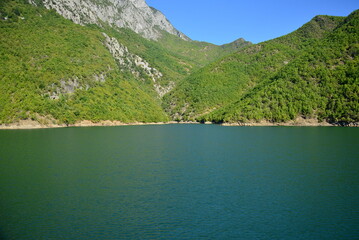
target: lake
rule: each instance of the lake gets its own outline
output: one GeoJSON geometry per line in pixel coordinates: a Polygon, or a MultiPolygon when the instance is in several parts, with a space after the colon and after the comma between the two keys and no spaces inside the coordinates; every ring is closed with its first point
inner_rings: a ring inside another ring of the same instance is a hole
{"type": "Polygon", "coordinates": [[[359,128],[321,127],[226,127],[214,125],[177,125],[73,128],[28,130],[0,130],[0,240],[19,239],[236,239],[359,239],[359,128]]]}

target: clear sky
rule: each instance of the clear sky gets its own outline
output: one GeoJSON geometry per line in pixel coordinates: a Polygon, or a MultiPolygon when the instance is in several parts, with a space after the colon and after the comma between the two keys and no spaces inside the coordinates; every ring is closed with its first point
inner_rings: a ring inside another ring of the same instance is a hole
{"type": "Polygon", "coordinates": [[[162,0],[146,0],[147,4],[161,11],[170,21],[176,28],[194,40],[210,42],[216,44],[222,44],[231,42],[241,37],[254,43],[260,42],[275,38],[289,33],[297,29],[317,15],[347,16],[353,11],[359,8],[359,0],[269,0],[267,1],[261,0],[162,0]]]}

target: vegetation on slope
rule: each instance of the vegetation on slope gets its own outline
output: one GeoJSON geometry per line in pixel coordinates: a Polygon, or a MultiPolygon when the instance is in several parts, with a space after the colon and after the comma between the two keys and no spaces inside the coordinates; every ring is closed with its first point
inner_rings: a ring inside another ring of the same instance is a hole
{"type": "Polygon", "coordinates": [[[308,118],[316,118],[320,121],[337,122],[358,122],[359,118],[358,65],[358,10],[346,18],[323,16],[318,16],[298,30],[280,38],[244,48],[238,52],[209,65],[187,78],[166,99],[166,107],[174,119],[195,119],[199,121],[228,122],[246,122],[266,120],[273,122],[285,122],[299,117],[308,118]]]}
{"type": "Polygon", "coordinates": [[[135,79],[131,74],[118,68],[114,59],[103,44],[104,37],[99,31],[77,25],[63,18],[54,12],[13,1],[1,2],[0,42],[0,123],[8,123],[27,118],[35,118],[38,114],[59,120],[65,123],[72,123],[79,120],[116,120],[127,122],[142,121],[146,122],[159,121],[167,121],[167,117],[161,108],[160,103],[150,85],[135,79]]]}
{"type": "Polygon", "coordinates": [[[231,43],[220,46],[205,42],[195,41],[185,41],[182,39],[168,33],[162,30],[162,38],[158,42],[162,47],[188,60],[193,61],[199,66],[203,67],[203,66],[231,53],[232,53],[246,46],[251,45],[251,43],[241,38],[231,43]]]}
{"type": "Polygon", "coordinates": [[[52,119],[58,123],[72,123],[82,120],[116,120],[124,122],[151,122],[166,121],[170,119],[221,122],[249,122],[258,121],[284,122],[298,118],[313,118],[321,121],[350,123],[359,121],[359,75],[358,71],[359,33],[358,10],[346,18],[340,17],[318,16],[298,30],[285,36],[255,45],[251,45],[247,42],[241,39],[229,44],[218,46],[202,42],[186,41],[164,32],[163,37],[158,42],[145,39],[128,29],[115,29],[103,23],[101,28],[95,25],[79,26],[51,11],[30,5],[24,0],[5,0],[0,3],[0,124],[15,122],[21,119],[52,119]],[[133,67],[126,68],[118,64],[104,44],[105,38],[103,32],[112,37],[128,48],[130,53],[139,56],[164,75],[156,83],[166,86],[177,86],[161,100],[155,90],[153,80],[138,67],[133,66],[139,75],[133,72],[133,67]]]}
{"type": "MultiPolygon", "coordinates": [[[[208,54],[198,57],[191,52],[187,53],[182,49],[188,49],[188,42],[174,36],[176,47],[148,40],[128,29],[113,28],[104,23],[100,27],[95,25],[79,26],[65,19],[53,11],[45,10],[39,2],[38,7],[31,6],[26,0],[5,0],[0,2],[0,84],[0,124],[14,122],[20,119],[32,118],[36,120],[39,115],[58,120],[61,123],[71,123],[81,120],[117,120],[125,122],[143,121],[148,122],[165,121],[169,119],[161,107],[161,101],[155,91],[153,80],[138,67],[134,66],[140,75],[134,74],[131,68],[127,69],[118,66],[115,60],[103,43],[104,39],[102,32],[117,39],[119,43],[127,47],[131,53],[139,56],[162,73],[162,77],[155,82],[164,87],[173,85],[207,62],[212,60],[219,54],[221,47],[212,45],[217,49],[215,54],[208,54]]],[[[235,48],[227,47],[225,52],[229,52],[235,48]]],[[[195,42],[190,46],[197,46],[195,42]]]]}
{"type": "MultiPolygon", "coordinates": [[[[133,53],[141,57],[150,63],[154,67],[160,71],[164,76],[161,80],[160,84],[166,85],[171,81],[176,82],[191,74],[193,70],[199,68],[199,64],[193,60],[187,57],[181,56],[172,51],[166,49],[153,40],[149,40],[142,37],[138,34],[129,29],[121,28],[113,28],[104,24],[105,28],[100,28],[94,25],[90,27],[99,31],[104,31],[110,35],[118,39],[120,43],[127,47],[131,53],[133,53]]],[[[186,42],[185,41],[181,39],[182,42],[186,42]]]]}

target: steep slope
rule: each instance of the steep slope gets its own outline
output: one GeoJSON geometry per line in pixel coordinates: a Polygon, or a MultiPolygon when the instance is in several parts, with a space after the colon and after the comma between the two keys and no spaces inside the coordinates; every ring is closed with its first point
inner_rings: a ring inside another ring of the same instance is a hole
{"type": "Polygon", "coordinates": [[[26,4],[21,4],[16,1],[1,2],[0,9],[1,18],[0,28],[0,123],[10,123],[18,120],[31,118],[36,120],[53,121],[63,123],[71,123],[82,120],[116,120],[126,122],[145,121],[143,122],[166,121],[167,117],[160,106],[160,102],[153,86],[154,79],[160,78],[160,72],[138,56],[130,52],[113,37],[99,31],[77,25],[53,12],[26,4]]]}
{"type": "MultiPolygon", "coordinates": [[[[81,26],[63,18],[53,10],[47,10],[43,7],[30,5],[27,0],[5,0],[0,2],[0,82],[0,123],[8,123],[28,118],[51,119],[55,121],[71,123],[82,120],[117,120],[127,122],[146,121],[164,121],[168,119],[161,107],[161,98],[167,93],[181,80],[207,62],[215,59],[221,47],[215,46],[217,53],[204,55],[200,58],[193,59],[190,54],[182,54],[176,49],[162,45],[157,41],[146,39],[129,29],[110,25],[102,22],[101,26],[94,24],[81,26]]],[[[185,46],[189,42],[163,30],[157,30],[163,35],[169,35],[176,39],[179,45],[185,46]]],[[[66,1],[69,5],[75,1],[66,1]]]]}
{"type": "MultiPolygon", "coordinates": [[[[123,6],[138,13],[144,1],[97,1],[93,0],[79,1],[47,1],[34,0],[31,5],[25,0],[2,0],[0,4],[0,124],[16,122],[21,119],[31,119],[47,123],[72,123],[84,120],[98,121],[105,120],[115,120],[123,122],[157,122],[171,119],[237,123],[254,122],[285,122],[301,118],[344,124],[359,122],[358,43],[358,10],[346,18],[340,17],[318,16],[295,32],[279,38],[255,45],[241,39],[222,46],[218,46],[204,42],[188,41],[155,25],[150,25],[152,30],[159,34],[156,38],[138,34],[128,26],[116,25],[110,20],[102,21],[99,14],[94,22],[87,19],[80,10],[81,4],[93,4],[100,8],[123,6]],[[69,6],[64,8],[74,15],[67,20],[57,13],[40,6],[45,3],[46,7],[56,9],[54,5],[69,6]],[[74,23],[77,17],[82,20],[83,26],[74,23]],[[68,9],[71,4],[77,5],[72,9],[68,9]]],[[[124,16],[119,10],[115,15],[120,19],[124,16]]]]}
{"type": "Polygon", "coordinates": [[[31,3],[37,6],[44,6],[49,9],[53,9],[66,18],[71,20],[76,23],[81,25],[90,24],[96,24],[100,26],[104,23],[122,28],[128,28],[148,39],[157,39],[162,36],[160,30],[162,30],[179,37],[185,40],[189,40],[189,38],[174,28],[164,15],[159,11],[148,6],[144,0],[108,0],[104,1],[94,0],[27,0],[31,3]]]}
{"type": "Polygon", "coordinates": [[[343,125],[359,123],[359,11],[357,10],[350,15],[329,34],[325,34],[323,39],[305,48],[298,57],[267,80],[261,83],[251,91],[247,92],[240,100],[229,105],[202,118],[203,121],[208,120],[219,122],[245,122],[266,120],[272,122],[284,122],[298,118],[310,119],[343,125]]]}
{"type": "Polygon", "coordinates": [[[164,48],[182,57],[190,60],[195,62],[199,66],[203,67],[203,66],[229,54],[237,51],[242,48],[251,44],[252,43],[241,38],[231,43],[220,46],[213,44],[205,42],[193,41],[185,41],[173,35],[163,32],[162,37],[158,39],[158,43],[164,48]]]}
{"type": "Polygon", "coordinates": [[[345,19],[340,17],[318,16],[298,30],[285,36],[269,41],[247,47],[238,52],[213,63],[191,75],[166,97],[165,107],[173,119],[185,120],[196,119],[200,121],[231,122],[261,121],[284,122],[298,117],[315,118],[328,121],[358,121],[357,110],[355,110],[358,104],[355,94],[358,83],[354,75],[358,72],[354,70],[357,63],[357,56],[353,54],[356,50],[358,36],[356,31],[358,27],[356,20],[357,11],[345,19]],[[332,115],[325,109],[330,108],[331,93],[339,97],[341,102],[350,102],[351,113],[348,113],[344,106],[339,109],[332,109],[332,115]],[[290,101],[288,96],[293,96],[294,106],[288,109],[290,101]],[[279,89],[273,86],[281,82],[286,84],[279,89]],[[272,105],[278,105],[282,116],[278,113],[272,105]],[[343,86],[339,82],[343,80],[351,82],[343,86]],[[341,80],[336,80],[339,74],[344,74],[341,80]],[[301,93],[301,98],[295,96],[295,92],[301,93]],[[261,88],[262,96],[256,96],[261,88]],[[325,81],[329,75],[332,82],[325,81]],[[294,77],[305,81],[294,81],[294,77]],[[272,91],[268,90],[271,85],[273,87],[272,91]],[[344,43],[342,39],[350,39],[344,43]],[[333,88],[330,94],[328,88],[333,88]],[[316,96],[312,94],[315,88],[316,96]],[[340,89],[347,89],[345,93],[340,89]],[[313,77],[316,81],[310,81],[313,77]],[[353,115],[357,116],[345,118],[353,115]]]}
{"type": "Polygon", "coordinates": [[[204,42],[191,41],[188,37],[173,27],[171,24],[161,12],[147,5],[145,0],[108,0],[104,1],[92,0],[27,0],[32,4],[39,6],[43,6],[49,9],[53,9],[66,18],[71,20],[75,23],[83,25],[94,24],[102,28],[108,27],[121,32],[125,29],[129,29],[139,34],[146,39],[158,41],[162,47],[173,54],[180,56],[195,64],[195,67],[202,67],[206,64],[215,60],[220,57],[233,52],[237,49],[251,43],[244,40],[236,41],[236,44],[228,44],[224,47],[204,42]]]}

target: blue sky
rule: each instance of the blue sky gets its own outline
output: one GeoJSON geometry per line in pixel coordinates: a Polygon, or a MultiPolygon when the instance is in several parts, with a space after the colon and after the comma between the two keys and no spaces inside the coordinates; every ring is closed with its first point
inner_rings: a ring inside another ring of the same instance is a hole
{"type": "Polygon", "coordinates": [[[347,16],[353,11],[359,8],[359,0],[277,0],[267,1],[255,0],[257,1],[243,0],[146,0],[147,4],[163,12],[173,25],[178,29],[194,40],[205,41],[217,44],[222,44],[231,42],[241,37],[254,43],[260,42],[275,38],[289,33],[297,29],[317,15],[347,16]]]}

